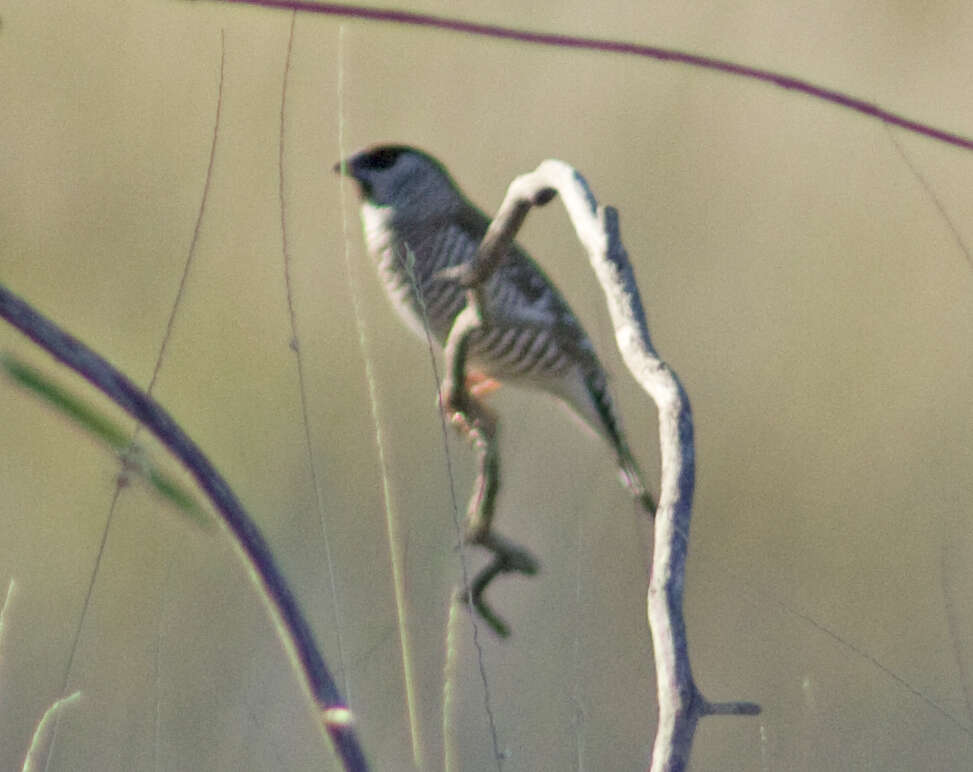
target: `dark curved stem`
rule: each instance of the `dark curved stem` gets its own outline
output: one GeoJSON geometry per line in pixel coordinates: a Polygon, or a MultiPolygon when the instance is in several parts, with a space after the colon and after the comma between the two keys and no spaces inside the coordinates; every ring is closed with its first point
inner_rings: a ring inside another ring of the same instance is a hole
{"type": "Polygon", "coordinates": [[[346,770],[367,770],[367,764],[352,724],[352,717],[316,644],[310,627],[274,559],[270,549],[259,530],[229,486],[198,447],[163,408],[108,362],[77,339],[62,330],[5,287],[0,284],[0,316],[64,364],[84,377],[148,429],[182,462],[195,478],[238,541],[260,581],[261,587],[286,634],[286,642],[295,652],[305,683],[319,711],[319,718],[332,740],[336,751],[346,770]]]}
{"type": "Polygon", "coordinates": [[[440,16],[386,8],[365,7],[351,4],[316,2],[312,0],[222,0],[243,4],[427,27],[473,35],[518,41],[525,43],[635,56],[686,65],[770,84],[849,109],[863,115],[926,137],[969,150],[973,150],[973,139],[907,117],[846,93],[778,72],[669,48],[615,40],[568,35],[493,25],[440,16]]]}

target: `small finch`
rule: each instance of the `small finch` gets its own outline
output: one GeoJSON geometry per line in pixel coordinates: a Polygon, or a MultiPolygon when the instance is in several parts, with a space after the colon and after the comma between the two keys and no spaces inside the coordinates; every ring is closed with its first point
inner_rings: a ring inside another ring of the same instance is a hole
{"type": "MultiPolygon", "coordinates": [[[[358,182],[365,241],[391,302],[408,326],[425,339],[426,323],[434,340],[442,347],[456,318],[466,303],[466,291],[457,281],[441,277],[442,270],[471,261],[489,226],[489,218],[464,196],[440,162],[418,149],[397,144],[370,147],[336,164],[335,169],[358,182]]],[[[607,378],[589,339],[573,312],[540,267],[517,244],[511,245],[506,259],[484,284],[486,326],[472,333],[469,346],[469,365],[486,378],[540,389],[556,396],[609,443],[617,459],[624,484],[649,514],[654,513],[654,504],[621,431],[607,387],[607,378]],[[530,324],[516,322],[529,318],[530,324]]]]}

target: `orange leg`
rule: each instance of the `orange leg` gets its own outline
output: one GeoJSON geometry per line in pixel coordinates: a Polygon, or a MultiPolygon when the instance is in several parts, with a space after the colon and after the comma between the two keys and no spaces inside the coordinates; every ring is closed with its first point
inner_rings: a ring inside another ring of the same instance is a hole
{"type": "Polygon", "coordinates": [[[472,371],[467,373],[466,378],[466,387],[469,392],[474,398],[478,399],[486,397],[498,390],[502,386],[501,382],[489,377],[482,373],[477,371],[472,371]]]}

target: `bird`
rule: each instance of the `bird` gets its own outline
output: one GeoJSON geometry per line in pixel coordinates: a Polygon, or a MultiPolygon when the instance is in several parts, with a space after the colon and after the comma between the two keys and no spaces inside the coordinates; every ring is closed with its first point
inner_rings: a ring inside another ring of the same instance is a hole
{"type": "MultiPolygon", "coordinates": [[[[442,348],[454,321],[466,304],[466,290],[457,279],[445,277],[443,271],[472,262],[491,220],[465,196],[441,162],[418,148],[395,143],[370,146],[338,162],[333,169],[357,182],[365,244],[392,305],[409,328],[424,340],[428,334],[442,348]]],[[[622,482],[650,516],[656,508],[623,433],[608,387],[608,378],[591,341],[572,310],[542,268],[514,241],[505,259],[483,286],[483,316],[489,323],[473,332],[469,342],[468,363],[479,375],[492,381],[540,389],[558,399],[609,444],[615,456],[622,482]]]]}

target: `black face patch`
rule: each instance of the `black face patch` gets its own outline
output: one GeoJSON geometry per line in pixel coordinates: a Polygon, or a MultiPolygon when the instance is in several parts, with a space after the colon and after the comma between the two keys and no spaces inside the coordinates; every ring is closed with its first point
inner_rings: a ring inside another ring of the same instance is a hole
{"type": "Polygon", "coordinates": [[[381,147],[362,156],[356,160],[356,166],[361,169],[378,170],[384,170],[392,167],[398,159],[408,149],[403,147],[381,147]]]}

